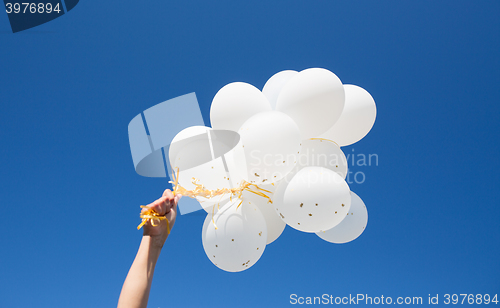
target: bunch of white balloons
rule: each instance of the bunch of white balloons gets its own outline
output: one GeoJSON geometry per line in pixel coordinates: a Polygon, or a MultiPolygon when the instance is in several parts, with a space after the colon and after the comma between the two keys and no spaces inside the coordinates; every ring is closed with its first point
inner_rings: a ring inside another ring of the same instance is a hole
{"type": "Polygon", "coordinates": [[[359,237],[365,229],[368,217],[366,208],[362,200],[351,191],[345,179],[347,174],[347,160],[340,147],[352,144],[363,138],[372,128],[376,115],[375,101],[367,91],[355,85],[344,85],[334,73],[322,68],[311,68],[299,72],[290,70],[282,71],[272,76],[266,83],[262,91],[247,83],[239,82],[230,83],[219,90],[213,100],[210,113],[212,127],[194,126],[181,131],[173,140],[169,152],[170,165],[179,172],[178,183],[187,189],[194,189],[191,179],[195,178],[208,189],[237,188],[243,183],[255,184],[251,191],[245,190],[240,198],[227,194],[209,199],[199,197],[200,204],[208,213],[202,229],[203,247],[209,259],[218,267],[226,271],[235,272],[245,270],[257,262],[267,246],[280,236],[286,225],[303,232],[316,233],[320,238],[333,243],[347,243],[359,237]]]}

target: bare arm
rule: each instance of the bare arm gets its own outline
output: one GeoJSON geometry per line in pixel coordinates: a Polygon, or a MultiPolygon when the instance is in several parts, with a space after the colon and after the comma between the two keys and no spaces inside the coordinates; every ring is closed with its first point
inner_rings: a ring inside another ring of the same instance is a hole
{"type": "Polygon", "coordinates": [[[143,237],[137,254],[123,285],[118,303],[118,308],[143,308],[147,307],[148,300],[154,272],[155,266],[163,246],[168,236],[170,229],[174,226],[177,209],[177,203],[180,198],[180,195],[174,197],[170,190],[166,190],[161,198],[150,204],[146,207],[152,208],[161,215],[165,215],[168,220],[161,220],[157,226],[153,226],[148,222],[144,227],[143,237]]]}

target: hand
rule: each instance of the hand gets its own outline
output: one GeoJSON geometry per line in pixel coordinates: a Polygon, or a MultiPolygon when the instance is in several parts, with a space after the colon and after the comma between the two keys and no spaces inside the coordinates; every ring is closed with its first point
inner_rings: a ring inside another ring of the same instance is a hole
{"type": "Polygon", "coordinates": [[[142,214],[149,209],[153,209],[155,211],[160,215],[166,217],[166,220],[159,220],[155,221],[155,227],[148,221],[143,227],[143,236],[150,236],[154,240],[154,244],[162,247],[166,240],[170,231],[173,227],[175,223],[177,210],[177,204],[182,196],[179,194],[175,196],[173,194],[168,188],[163,194],[162,197],[151,203],[141,210],[142,214]]]}

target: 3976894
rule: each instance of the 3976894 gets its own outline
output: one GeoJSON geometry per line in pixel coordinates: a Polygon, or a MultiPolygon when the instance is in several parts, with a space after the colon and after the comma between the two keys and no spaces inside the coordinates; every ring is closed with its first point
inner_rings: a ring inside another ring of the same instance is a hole
{"type": "Polygon", "coordinates": [[[16,3],[6,3],[6,12],[9,14],[49,14],[54,13],[58,14],[62,12],[59,2],[55,6],[50,3],[20,3],[14,2],[16,3]]]}

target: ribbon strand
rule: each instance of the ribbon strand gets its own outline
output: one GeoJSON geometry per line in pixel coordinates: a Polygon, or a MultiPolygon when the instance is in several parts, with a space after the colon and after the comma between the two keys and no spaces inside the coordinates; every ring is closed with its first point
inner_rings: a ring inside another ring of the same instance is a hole
{"type": "MultiPolygon", "coordinates": [[[[195,189],[191,190],[187,190],[179,184],[179,170],[177,167],[177,172],[172,174],[174,181],[169,181],[174,188],[173,193],[175,195],[180,194],[192,198],[202,197],[210,199],[217,196],[221,196],[221,200],[225,194],[230,194],[231,201],[233,196],[235,196],[240,199],[243,199],[243,191],[247,191],[258,195],[264,198],[268,199],[268,203],[272,203],[272,199],[266,193],[272,194],[272,192],[261,188],[257,185],[243,180],[240,186],[236,188],[226,188],[211,190],[206,189],[203,184],[199,184],[197,178],[192,178],[192,182],[195,186],[195,189]]],[[[139,215],[142,220],[141,224],[137,228],[138,230],[149,221],[155,227],[155,222],[162,220],[166,220],[168,225],[168,219],[164,216],[161,215],[152,209],[149,209],[139,215]]],[[[217,230],[217,228],[214,219],[215,204],[212,209],[212,222],[217,230]]],[[[242,200],[236,208],[239,208],[243,201],[242,200]]],[[[146,206],[141,206],[141,208],[146,208],[146,206]]]]}

